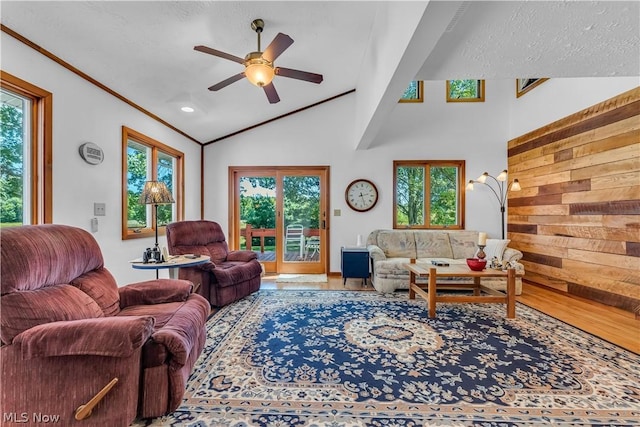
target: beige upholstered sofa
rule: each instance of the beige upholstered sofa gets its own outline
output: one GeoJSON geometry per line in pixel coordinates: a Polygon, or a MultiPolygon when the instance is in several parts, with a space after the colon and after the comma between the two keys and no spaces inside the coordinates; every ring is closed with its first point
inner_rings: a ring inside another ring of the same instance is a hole
{"type": "MultiPolygon", "coordinates": [[[[450,264],[466,264],[466,258],[474,257],[478,249],[477,245],[479,232],[464,230],[375,230],[368,235],[367,246],[370,254],[372,267],[372,284],[377,291],[383,293],[390,293],[398,289],[409,289],[409,272],[402,266],[413,258],[419,263],[430,265],[432,260],[444,261],[450,264]]],[[[510,240],[487,239],[487,245],[484,249],[488,265],[495,256],[504,266],[508,262],[520,273],[524,273],[524,267],[519,261],[523,255],[520,251],[506,247],[510,240]]],[[[481,279],[483,285],[500,290],[506,290],[506,279],[498,278],[481,279]]],[[[522,281],[519,276],[516,280],[516,295],[522,294],[522,281]]],[[[471,278],[455,278],[456,281],[471,281],[471,278]]]]}

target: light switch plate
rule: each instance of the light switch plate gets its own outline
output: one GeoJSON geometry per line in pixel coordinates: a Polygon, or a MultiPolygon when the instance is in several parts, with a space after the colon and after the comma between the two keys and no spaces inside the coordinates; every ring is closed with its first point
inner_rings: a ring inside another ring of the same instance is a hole
{"type": "Polygon", "coordinates": [[[341,210],[339,209],[334,209],[334,216],[341,216],[341,210]]]}
{"type": "Polygon", "coordinates": [[[94,203],[94,215],[97,216],[105,216],[106,214],[106,204],[104,203],[94,203]]]}

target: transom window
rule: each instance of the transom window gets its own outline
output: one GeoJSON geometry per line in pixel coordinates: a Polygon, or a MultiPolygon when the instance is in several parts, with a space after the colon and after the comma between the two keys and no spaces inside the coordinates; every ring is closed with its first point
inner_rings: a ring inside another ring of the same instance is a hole
{"type": "Polygon", "coordinates": [[[464,228],[464,160],[450,161],[417,161],[394,161],[394,228],[444,228],[459,229],[464,228]]]}
{"type": "Polygon", "coordinates": [[[176,204],[157,205],[157,221],[159,232],[168,223],[182,219],[184,207],[183,196],[183,173],[184,154],[133,130],[123,126],[122,144],[123,148],[123,189],[122,238],[126,239],[151,236],[155,233],[154,226],[154,218],[155,212],[152,205],[140,204],[139,198],[147,181],[156,180],[164,183],[172,194],[176,204]]]}
{"type": "Polygon", "coordinates": [[[423,96],[423,81],[411,81],[409,85],[405,90],[402,96],[398,102],[404,103],[417,102],[423,102],[424,97],[423,96]]]}
{"type": "Polygon", "coordinates": [[[485,98],[485,80],[447,80],[446,84],[447,102],[484,102],[485,98]]]}
{"type": "Polygon", "coordinates": [[[51,123],[52,119],[52,94],[5,72],[0,72],[1,87],[0,92],[0,225],[4,227],[31,224],[52,223],[51,151],[52,143],[51,123]]]}

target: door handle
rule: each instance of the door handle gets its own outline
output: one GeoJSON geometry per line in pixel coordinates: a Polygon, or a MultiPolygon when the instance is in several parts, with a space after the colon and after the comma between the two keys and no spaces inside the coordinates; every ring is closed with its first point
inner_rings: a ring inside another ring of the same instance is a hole
{"type": "Polygon", "coordinates": [[[322,224],[321,227],[322,229],[326,229],[326,220],[322,220],[322,224]]]}

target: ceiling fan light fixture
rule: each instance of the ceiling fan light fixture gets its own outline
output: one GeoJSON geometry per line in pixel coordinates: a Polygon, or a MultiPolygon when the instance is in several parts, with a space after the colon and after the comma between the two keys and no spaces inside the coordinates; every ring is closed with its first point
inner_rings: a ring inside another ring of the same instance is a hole
{"type": "Polygon", "coordinates": [[[262,52],[253,52],[247,56],[247,59],[245,63],[245,75],[249,82],[259,87],[265,86],[271,83],[275,75],[275,71],[271,62],[261,58],[262,52]]]}
{"type": "Polygon", "coordinates": [[[257,19],[252,22],[251,27],[257,34],[257,50],[248,54],[243,58],[202,45],[194,46],[194,50],[215,56],[241,64],[245,67],[244,70],[208,88],[211,91],[217,91],[245,77],[251,84],[262,88],[270,104],[278,103],[280,99],[272,81],[275,75],[320,84],[323,80],[323,75],[282,67],[274,67],[274,62],[295,40],[283,33],[278,33],[264,51],[261,49],[260,36],[264,28],[264,20],[257,19]]]}

